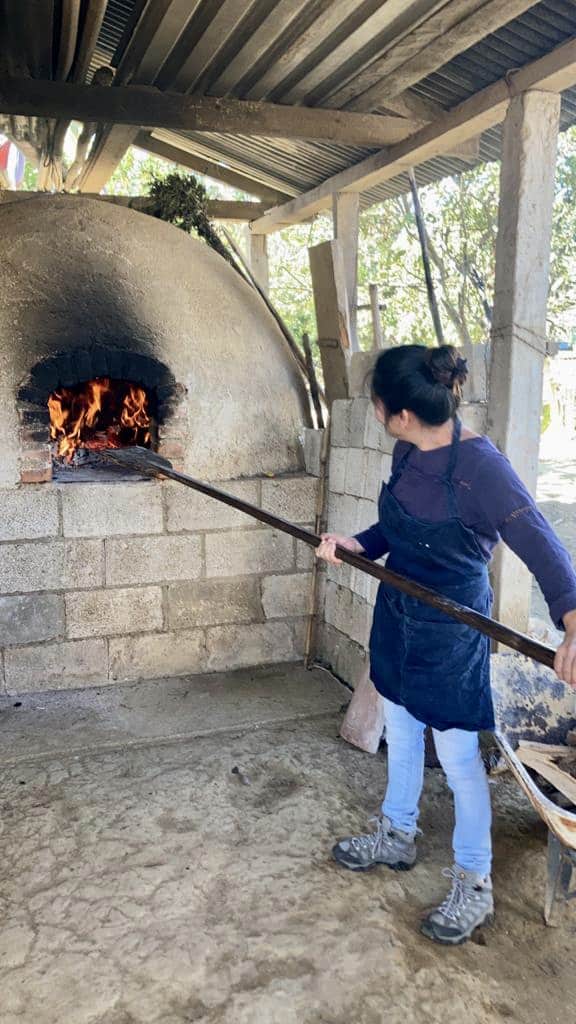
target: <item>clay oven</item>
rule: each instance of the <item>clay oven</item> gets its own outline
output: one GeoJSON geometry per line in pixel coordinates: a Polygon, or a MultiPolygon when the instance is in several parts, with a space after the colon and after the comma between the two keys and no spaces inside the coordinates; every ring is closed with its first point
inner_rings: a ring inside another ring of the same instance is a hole
{"type": "Polygon", "coordinates": [[[301,643],[307,565],[291,541],[166,483],[125,479],[99,465],[98,451],[109,445],[146,443],[195,476],[222,481],[251,500],[308,522],[312,518],[315,481],[302,473],[301,434],[305,419],[305,394],[284,339],[257,295],[221,257],[175,228],[133,211],[84,197],[50,196],[21,199],[0,207],[0,222],[5,254],[0,286],[0,589],[0,640],[4,648],[5,686],[12,691],[195,672],[297,657],[301,643]]]}

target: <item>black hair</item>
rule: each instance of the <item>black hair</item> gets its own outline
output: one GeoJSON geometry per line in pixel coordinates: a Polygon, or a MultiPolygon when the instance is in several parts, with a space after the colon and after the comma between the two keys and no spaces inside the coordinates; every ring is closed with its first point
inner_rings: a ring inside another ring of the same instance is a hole
{"type": "Polygon", "coordinates": [[[457,349],[448,345],[432,348],[421,345],[405,345],[387,349],[378,356],[372,376],[371,386],[373,400],[380,400],[383,404],[386,417],[400,413],[403,409],[411,411],[424,423],[430,426],[440,425],[456,415],[461,400],[462,386],[467,378],[467,361],[460,357],[457,349]]]}

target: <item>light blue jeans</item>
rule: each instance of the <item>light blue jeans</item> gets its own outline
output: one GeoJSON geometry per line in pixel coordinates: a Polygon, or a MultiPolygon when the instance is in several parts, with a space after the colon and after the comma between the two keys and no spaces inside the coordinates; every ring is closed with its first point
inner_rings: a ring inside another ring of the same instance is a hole
{"type": "MultiPolygon", "coordinates": [[[[477,733],[456,729],[443,731],[433,730],[436,750],[454,797],[455,815],[455,827],[453,835],[454,861],[463,869],[477,872],[484,876],[491,872],[491,810],[488,780],[480,752],[477,733]]],[[[386,740],[388,749],[388,786],[381,809],[395,828],[407,832],[414,832],[417,826],[419,802],[423,784],[424,762],[424,725],[416,719],[404,708],[385,699],[386,740]]]]}

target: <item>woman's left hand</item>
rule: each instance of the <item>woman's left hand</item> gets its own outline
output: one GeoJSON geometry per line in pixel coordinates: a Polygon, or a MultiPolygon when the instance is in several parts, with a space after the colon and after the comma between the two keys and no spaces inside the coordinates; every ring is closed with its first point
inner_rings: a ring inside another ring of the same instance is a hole
{"type": "Polygon", "coordinates": [[[565,637],[556,654],[554,665],[555,671],[560,679],[576,689],[576,609],[566,614],[563,618],[566,631],[565,637]]]}

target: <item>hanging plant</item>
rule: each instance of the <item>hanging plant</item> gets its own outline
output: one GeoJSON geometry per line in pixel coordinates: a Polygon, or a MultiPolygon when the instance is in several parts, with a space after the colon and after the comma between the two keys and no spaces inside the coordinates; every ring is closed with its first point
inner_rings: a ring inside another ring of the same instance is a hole
{"type": "Polygon", "coordinates": [[[193,230],[236,269],[235,264],[228,250],[213,227],[208,214],[208,196],[204,187],[194,176],[173,172],[162,178],[154,177],[150,185],[149,194],[151,201],[150,215],[163,220],[189,233],[193,230]]]}

